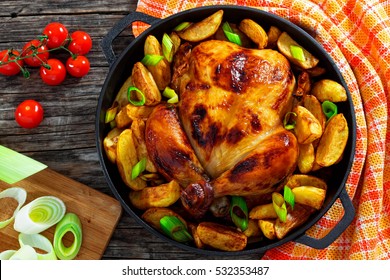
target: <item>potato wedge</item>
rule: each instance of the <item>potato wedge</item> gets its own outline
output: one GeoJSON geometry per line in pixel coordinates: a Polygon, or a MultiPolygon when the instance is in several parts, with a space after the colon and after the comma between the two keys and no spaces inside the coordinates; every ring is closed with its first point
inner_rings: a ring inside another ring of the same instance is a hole
{"type": "Polygon", "coordinates": [[[266,238],[272,240],[276,238],[275,227],[276,220],[259,220],[258,223],[259,227],[266,238]]]}
{"type": "Polygon", "coordinates": [[[342,102],[347,100],[347,96],[345,88],[342,85],[335,81],[328,79],[323,79],[319,81],[315,83],[314,83],[312,88],[311,93],[312,94],[317,97],[317,99],[321,102],[323,102],[327,100],[333,102],[342,102]]]}
{"type": "Polygon", "coordinates": [[[253,219],[249,219],[248,222],[248,226],[246,230],[242,232],[249,238],[250,237],[255,237],[263,235],[259,227],[258,222],[258,221],[253,219]]]}
{"type": "Polygon", "coordinates": [[[303,99],[303,106],[310,111],[319,122],[320,123],[323,130],[325,129],[326,119],[326,117],[322,109],[321,103],[319,101],[314,95],[308,95],[305,95],[303,99]]]}
{"type": "Polygon", "coordinates": [[[122,129],[126,128],[131,125],[132,119],[130,118],[129,117],[127,113],[127,109],[126,107],[130,105],[134,107],[136,107],[130,104],[129,104],[124,107],[116,114],[115,119],[116,127],[120,128],[118,129],[122,129]]]}
{"type": "Polygon", "coordinates": [[[286,222],[282,222],[278,219],[276,220],[275,227],[275,233],[277,238],[280,239],[284,238],[290,231],[306,222],[308,219],[310,215],[314,210],[314,209],[309,207],[298,204],[296,204],[293,211],[288,212],[286,222]]]}
{"type": "Polygon", "coordinates": [[[127,115],[131,120],[132,121],[136,119],[141,119],[146,121],[149,117],[154,108],[155,107],[147,106],[135,106],[131,104],[128,104],[126,107],[126,113],[127,115]]]}
{"type": "Polygon", "coordinates": [[[173,43],[173,46],[174,54],[177,52],[181,44],[181,39],[176,32],[171,32],[169,35],[169,36],[171,39],[173,43]]]}
{"type": "Polygon", "coordinates": [[[103,144],[105,152],[109,161],[115,164],[116,163],[117,151],[117,146],[118,138],[121,133],[124,130],[122,130],[117,127],[115,127],[107,134],[103,141],[103,144]]]}
{"type": "Polygon", "coordinates": [[[285,184],[286,185],[290,188],[292,189],[296,187],[303,186],[312,186],[326,190],[327,189],[327,185],[325,181],[321,179],[311,175],[297,174],[293,174],[295,175],[290,176],[285,184]]]}
{"type": "Polygon", "coordinates": [[[310,53],[291,38],[287,32],[282,32],[278,39],[277,44],[279,51],[288,58],[289,61],[298,66],[304,69],[309,69],[314,67],[318,64],[319,60],[310,53]],[[305,59],[301,60],[294,58],[291,52],[290,46],[294,45],[292,46],[298,46],[302,48],[305,59]]]}
{"type": "MultiPolygon", "coordinates": [[[[158,104],[161,100],[161,94],[159,89],[151,73],[141,62],[137,62],[133,67],[132,74],[134,86],[138,88],[145,96],[145,106],[152,106],[158,104]]],[[[135,91],[139,101],[141,99],[141,95],[135,91]]]]}
{"type": "Polygon", "coordinates": [[[127,92],[128,94],[128,88],[132,86],[134,86],[132,76],[130,75],[122,85],[117,94],[113,103],[119,104],[118,105],[118,111],[119,111],[128,104],[129,104],[128,97],[127,92]]]}
{"type": "MultiPolygon", "coordinates": [[[[252,45],[253,47],[253,42],[249,37],[248,39],[247,35],[240,30],[239,29],[236,24],[228,22],[231,28],[235,34],[239,35],[241,42],[241,46],[243,47],[250,48],[252,45]]],[[[217,40],[225,41],[229,41],[226,36],[221,26],[220,26],[217,31],[214,35],[214,38],[217,40]]]]}
{"type": "Polygon", "coordinates": [[[132,130],[130,129],[126,129],[118,136],[117,149],[117,156],[116,161],[120,175],[125,184],[133,190],[141,190],[146,187],[146,182],[139,178],[131,179],[131,172],[134,165],[139,161],[135,147],[132,130]]]}
{"type": "Polygon", "coordinates": [[[196,229],[200,239],[204,244],[223,251],[238,251],[242,250],[246,247],[247,241],[247,236],[241,232],[233,228],[219,224],[210,222],[201,222],[196,229]]]}
{"type": "MultiPolygon", "coordinates": [[[[171,70],[169,62],[165,58],[155,65],[147,66],[147,69],[150,71],[159,90],[163,90],[169,85],[171,78],[171,70]]],[[[155,36],[149,35],[146,39],[144,45],[144,54],[146,55],[150,54],[151,55],[163,55],[162,48],[160,43],[155,36]]],[[[179,43],[180,46],[180,40],[179,43]]]]}
{"type": "Polygon", "coordinates": [[[268,203],[268,204],[259,205],[251,209],[249,213],[249,218],[252,219],[257,219],[261,220],[268,219],[275,219],[278,217],[275,211],[272,203],[268,203]]]}
{"type": "Polygon", "coordinates": [[[302,106],[298,105],[293,110],[297,115],[296,120],[296,124],[294,130],[296,136],[299,144],[308,144],[321,137],[323,131],[320,123],[315,117],[309,110],[302,106]]]}
{"type": "Polygon", "coordinates": [[[181,192],[180,185],[175,181],[173,180],[168,183],[159,186],[153,187],[146,187],[139,191],[131,191],[129,195],[130,202],[137,208],[143,210],[153,207],[168,207],[176,202],[180,197],[180,190],[181,192]]]}
{"type": "Polygon", "coordinates": [[[158,207],[148,208],[142,215],[141,218],[149,224],[154,228],[161,231],[160,220],[162,218],[165,216],[175,216],[180,219],[187,228],[187,224],[185,220],[178,214],[172,210],[168,208],[158,207]]]}
{"type": "Polygon", "coordinates": [[[302,71],[299,75],[297,81],[297,88],[294,94],[295,97],[299,97],[303,98],[310,92],[311,84],[310,76],[309,76],[308,72],[304,71],[302,71]]]}
{"type": "Polygon", "coordinates": [[[279,28],[275,26],[271,26],[267,32],[268,40],[267,48],[271,48],[272,49],[276,47],[278,39],[282,32],[279,28]]]}
{"type": "Polygon", "coordinates": [[[198,42],[208,38],[215,34],[219,27],[222,21],[223,17],[223,10],[219,10],[210,16],[199,22],[192,24],[187,28],[182,31],[178,32],[179,37],[186,41],[193,42],[198,42]]]}
{"type": "Polygon", "coordinates": [[[250,19],[245,19],[241,21],[239,25],[239,29],[245,34],[257,45],[258,49],[263,49],[267,46],[268,42],[268,36],[264,29],[257,23],[254,21],[250,19]]]}
{"type": "Polygon", "coordinates": [[[191,222],[188,226],[189,229],[192,236],[194,240],[194,243],[196,247],[201,249],[204,248],[204,244],[201,240],[197,231],[197,225],[192,223],[191,222]]]}
{"type": "Polygon", "coordinates": [[[327,124],[324,132],[318,145],[316,153],[316,161],[320,166],[325,167],[335,164],[342,156],[348,140],[349,132],[348,125],[344,115],[340,113],[330,119],[327,124]]]}
{"type": "Polygon", "coordinates": [[[320,210],[324,202],[326,195],[326,190],[319,188],[318,188],[311,186],[301,186],[299,187],[293,188],[292,191],[295,197],[295,202],[301,204],[320,210]]]}
{"type": "Polygon", "coordinates": [[[301,173],[305,174],[310,172],[312,170],[315,160],[315,152],[314,147],[312,143],[308,143],[310,144],[299,144],[299,154],[297,164],[299,169],[301,173]]]}

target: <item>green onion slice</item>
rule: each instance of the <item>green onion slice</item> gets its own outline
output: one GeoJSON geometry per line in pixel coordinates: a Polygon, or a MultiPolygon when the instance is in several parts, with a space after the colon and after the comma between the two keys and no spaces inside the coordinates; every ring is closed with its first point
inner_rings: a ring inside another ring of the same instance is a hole
{"type": "Polygon", "coordinates": [[[290,188],[286,185],[285,187],[284,185],[284,189],[283,196],[285,201],[290,205],[293,210],[294,208],[295,202],[295,198],[294,194],[290,188]]]}
{"type": "Polygon", "coordinates": [[[18,238],[20,246],[22,247],[27,245],[41,250],[47,252],[45,253],[36,253],[37,255],[37,259],[40,260],[57,260],[56,254],[55,254],[52,243],[49,240],[49,239],[44,236],[40,234],[26,234],[20,233],[18,238]]]}
{"type": "Polygon", "coordinates": [[[164,57],[166,58],[169,63],[171,63],[173,59],[174,52],[173,47],[173,42],[169,35],[165,33],[164,34],[162,40],[162,49],[164,57]]]}
{"type": "Polygon", "coordinates": [[[240,36],[233,31],[228,22],[225,22],[222,26],[222,30],[223,30],[225,35],[229,41],[238,45],[241,46],[242,44],[240,36]]]}
{"type": "Polygon", "coordinates": [[[142,93],[143,92],[136,87],[132,86],[128,88],[128,94],[127,92],[128,101],[135,106],[143,106],[145,104],[146,100],[145,95],[142,93]],[[142,100],[133,100],[131,96],[132,91],[136,91],[138,97],[138,94],[142,100]]]}
{"type": "Polygon", "coordinates": [[[173,29],[175,31],[182,31],[190,26],[192,24],[189,22],[182,22],[173,29]]]}
{"type": "Polygon", "coordinates": [[[280,221],[285,222],[286,222],[287,216],[287,209],[285,201],[282,195],[279,193],[274,192],[273,194],[272,192],[272,199],[273,207],[280,221]]]}
{"type": "MultiPolygon", "coordinates": [[[[15,209],[12,216],[6,220],[2,221],[0,221],[0,229],[5,227],[9,224],[14,220],[15,216],[26,201],[27,193],[24,188],[16,187],[12,187],[2,191],[0,194],[0,199],[5,198],[11,198],[15,199],[18,203],[18,205],[15,209]]],[[[2,212],[3,210],[0,209],[2,212]]]]}
{"type": "Polygon", "coordinates": [[[332,118],[333,116],[337,115],[338,111],[337,105],[335,103],[325,100],[322,104],[322,109],[328,120],[332,118]]]}
{"type": "Polygon", "coordinates": [[[248,224],[248,210],[247,205],[245,199],[239,196],[232,196],[231,199],[230,215],[232,220],[235,225],[243,231],[247,230],[248,224]]]}
{"type": "Polygon", "coordinates": [[[117,114],[119,105],[117,104],[113,106],[108,109],[107,110],[105,116],[105,122],[106,124],[111,122],[116,119],[115,118],[117,114]]]}
{"type": "Polygon", "coordinates": [[[160,219],[160,225],[162,230],[166,235],[170,237],[176,241],[183,243],[186,242],[193,240],[193,239],[191,235],[187,230],[185,225],[184,225],[180,219],[175,216],[165,216],[160,219]]]}
{"type": "Polygon", "coordinates": [[[154,66],[158,64],[164,57],[165,56],[157,55],[148,54],[144,56],[144,58],[140,62],[146,66],[154,66]]]}
{"type": "Polygon", "coordinates": [[[292,57],[300,61],[304,61],[306,60],[303,49],[302,47],[294,45],[290,45],[290,50],[292,57]]]}
{"type": "Polygon", "coordinates": [[[174,90],[168,87],[166,87],[163,92],[163,96],[169,98],[167,102],[172,104],[174,103],[178,103],[179,99],[178,96],[174,90]]]}
{"type": "Polygon", "coordinates": [[[25,245],[21,247],[20,248],[20,249],[15,252],[9,259],[10,260],[38,260],[38,256],[34,248],[29,245],[25,245]]]}
{"type": "Polygon", "coordinates": [[[133,180],[137,178],[146,168],[146,164],[147,160],[146,157],[144,157],[132,168],[131,179],[133,180]]]}
{"type": "Polygon", "coordinates": [[[297,117],[297,114],[294,112],[287,112],[285,116],[283,121],[283,125],[286,130],[292,130],[294,129],[296,124],[296,120],[289,115],[294,115],[292,116],[297,117]],[[291,121],[290,119],[291,117],[291,121]]]}
{"type": "Polygon", "coordinates": [[[76,257],[80,250],[82,242],[82,227],[81,222],[79,218],[76,214],[72,213],[67,213],[63,218],[57,225],[55,230],[53,242],[55,252],[58,258],[62,260],[68,260],[73,259],[76,257]],[[63,242],[63,237],[69,232],[74,236],[73,243],[68,247],[66,247],[63,242]]]}
{"type": "Polygon", "coordinates": [[[15,217],[14,228],[16,231],[27,234],[32,234],[39,233],[47,229],[57,223],[62,219],[65,214],[66,210],[66,206],[62,200],[54,196],[43,196],[37,198],[21,208],[15,217]]]}

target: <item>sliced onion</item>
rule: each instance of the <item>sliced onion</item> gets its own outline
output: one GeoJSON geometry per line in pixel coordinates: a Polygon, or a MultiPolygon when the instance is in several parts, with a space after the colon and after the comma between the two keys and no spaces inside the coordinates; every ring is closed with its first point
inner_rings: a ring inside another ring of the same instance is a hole
{"type": "Polygon", "coordinates": [[[59,259],[63,260],[67,260],[72,259],[76,257],[81,247],[82,239],[82,228],[80,220],[76,214],[72,213],[67,213],[63,218],[57,225],[55,230],[53,243],[55,252],[59,259]],[[74,238],[73,242],[71,246],[67,247],[63,244],[62,240],[67,232],[73,233],[74,238]]]}
{"type": "Polygon", "coordinates": [[[37,254],[33,247],[29,246],[30,245],[26,245],[24,246],[23,246],[12,255],[9,259],[10,260],[37,260],[38,258],[37,254]]]}
{"type": "Polygon", "coordinates": [[[34,248],[37,248],[46,252],[45,254],[37,253],[37,259],[40,260],[57,260],[57,258],[53,248],[53,246],[49,240],[44,236],[40,234],[25,234],[21,233],[20,235],[19,233],[19,243],[21,247],[28,245],[34,248]]]}
{"type": "Polygon", "coordinates": [[[56,197],[52,196],[42,196],[32,201],[28,204],[22,207],[16,215],[15,218],[14,229],[19,232],[27,234],[32,234],[39,233],[49,228],[57,223],[62,219],[65,214],[66,210],[66,206],[62,200],[56,197]]]}
{"type": "Polygon", "coordinates": [[[18,203],[18,205],[14,211],[13,216],[8,219],[4,221],[0,221],[0,228],[3,228],[13,221],[16,215],[25,202],[26,201],[27,193],[24,188],[16,187],[12,187],[2,191],[0,194],[0,199],[5,198],[11,198],[15,199],[18,203]]]}

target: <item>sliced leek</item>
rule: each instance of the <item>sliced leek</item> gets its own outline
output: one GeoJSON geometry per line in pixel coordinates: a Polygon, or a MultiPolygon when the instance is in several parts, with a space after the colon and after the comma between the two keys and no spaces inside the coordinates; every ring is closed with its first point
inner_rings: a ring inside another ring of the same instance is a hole
{"type": "Polygon", "coordinates": [[[25,245],[15,252],[9,259],[10,260],[38,260],[38,257],[36,252],[33,247],[29,246],[30,245],[25,245]]]}
{"type": "Polygon", "coordinates": [[[274,209],[280,221],[285,222],[286,222],[287,218],[287,209],[285,201],[283,196],[279,193],[274,192],[273,194],[272,192],[272,201],[274,209]]]}
{"type": "Polygon", "coordinates": [[[76,214],[72,213],[67,213],[63,218],[57,225],[55,230],[53,243],[55,252],[58,258],[62,260],[67,260],[74,259],[77,255],[81,247],[82,239],[82,228],[80,220],[76,214]],[[67,248],[63,243],[63,237],[69,232],[74,236],[73,243],[67,248]]]}
{"type": "Polygon", "coordinates": [[[40,234],[26,234],[20,233],[18,238],[21,248],[27,245],[41,250],[47,252],[45,253],[36,253],[38,261],[39,260],[57,260],[57,259],[52,243],[44,236],[40,234]]]}
{"type": "Polygon", "coordinates": [[[14,250],[7,250],[0,253],[0,260],[8,260],[18,251],[14,250]]]}
{"type": "Polygon", "coordinates": [[[19,232],[29,234],[39,233],[49,228],[57,223],[62,219],[65,214],[66,210],[66,206],[62,200],[56,197],[52,196],[42,196],[32,201],[26,205],[21,208],[15,217],[14,229],[19,232]]]}
{"type": "MultiPolygon", "coordinates": [[[[0,222],[0,228],[4,228],[6,226],[14,220],[15,216],[26,201],[27,193],[24,188],[16,187],[12,187],[2,191],[0,194],[0,199],[5,198],[11,198],[15,199],[18,203],[18,205],[14,211],[12,217],[8,218],[7,220],[1,221],[0,222]]],[[[1,208],[0,210],[3,211],[1,208]]]]}

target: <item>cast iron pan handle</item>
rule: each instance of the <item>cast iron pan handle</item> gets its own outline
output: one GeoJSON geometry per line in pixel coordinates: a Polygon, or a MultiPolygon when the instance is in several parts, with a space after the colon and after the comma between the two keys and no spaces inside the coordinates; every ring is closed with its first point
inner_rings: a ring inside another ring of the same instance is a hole
{"type": "Polygon", "coordinates": [[[112,45],[114,39],[125,29],[132,23],[136,21],[140,21],[151,25],[161,19],[142,13],[138,12],[130,12],[129,14],[115,24],[114,26],[107,34],[102,40],[100,45],[107,60],[110,66],[111,66],[116,59],[116,56],[113,50],[112,45]]]}
{"type": "Polygon", "coordinates": [[[324,237],[320,239],[317,239],[304,235],[294,240],[299,243],[318,249],[323,249],[327,247],[331,244],[340,236],[342,232],[344,232],[353,220],[355,214],[355,210],[351,200],[346,191],[344,187],[339,196],[340,199],[345,211],[343,217],[333,229],[324,237]]]}

